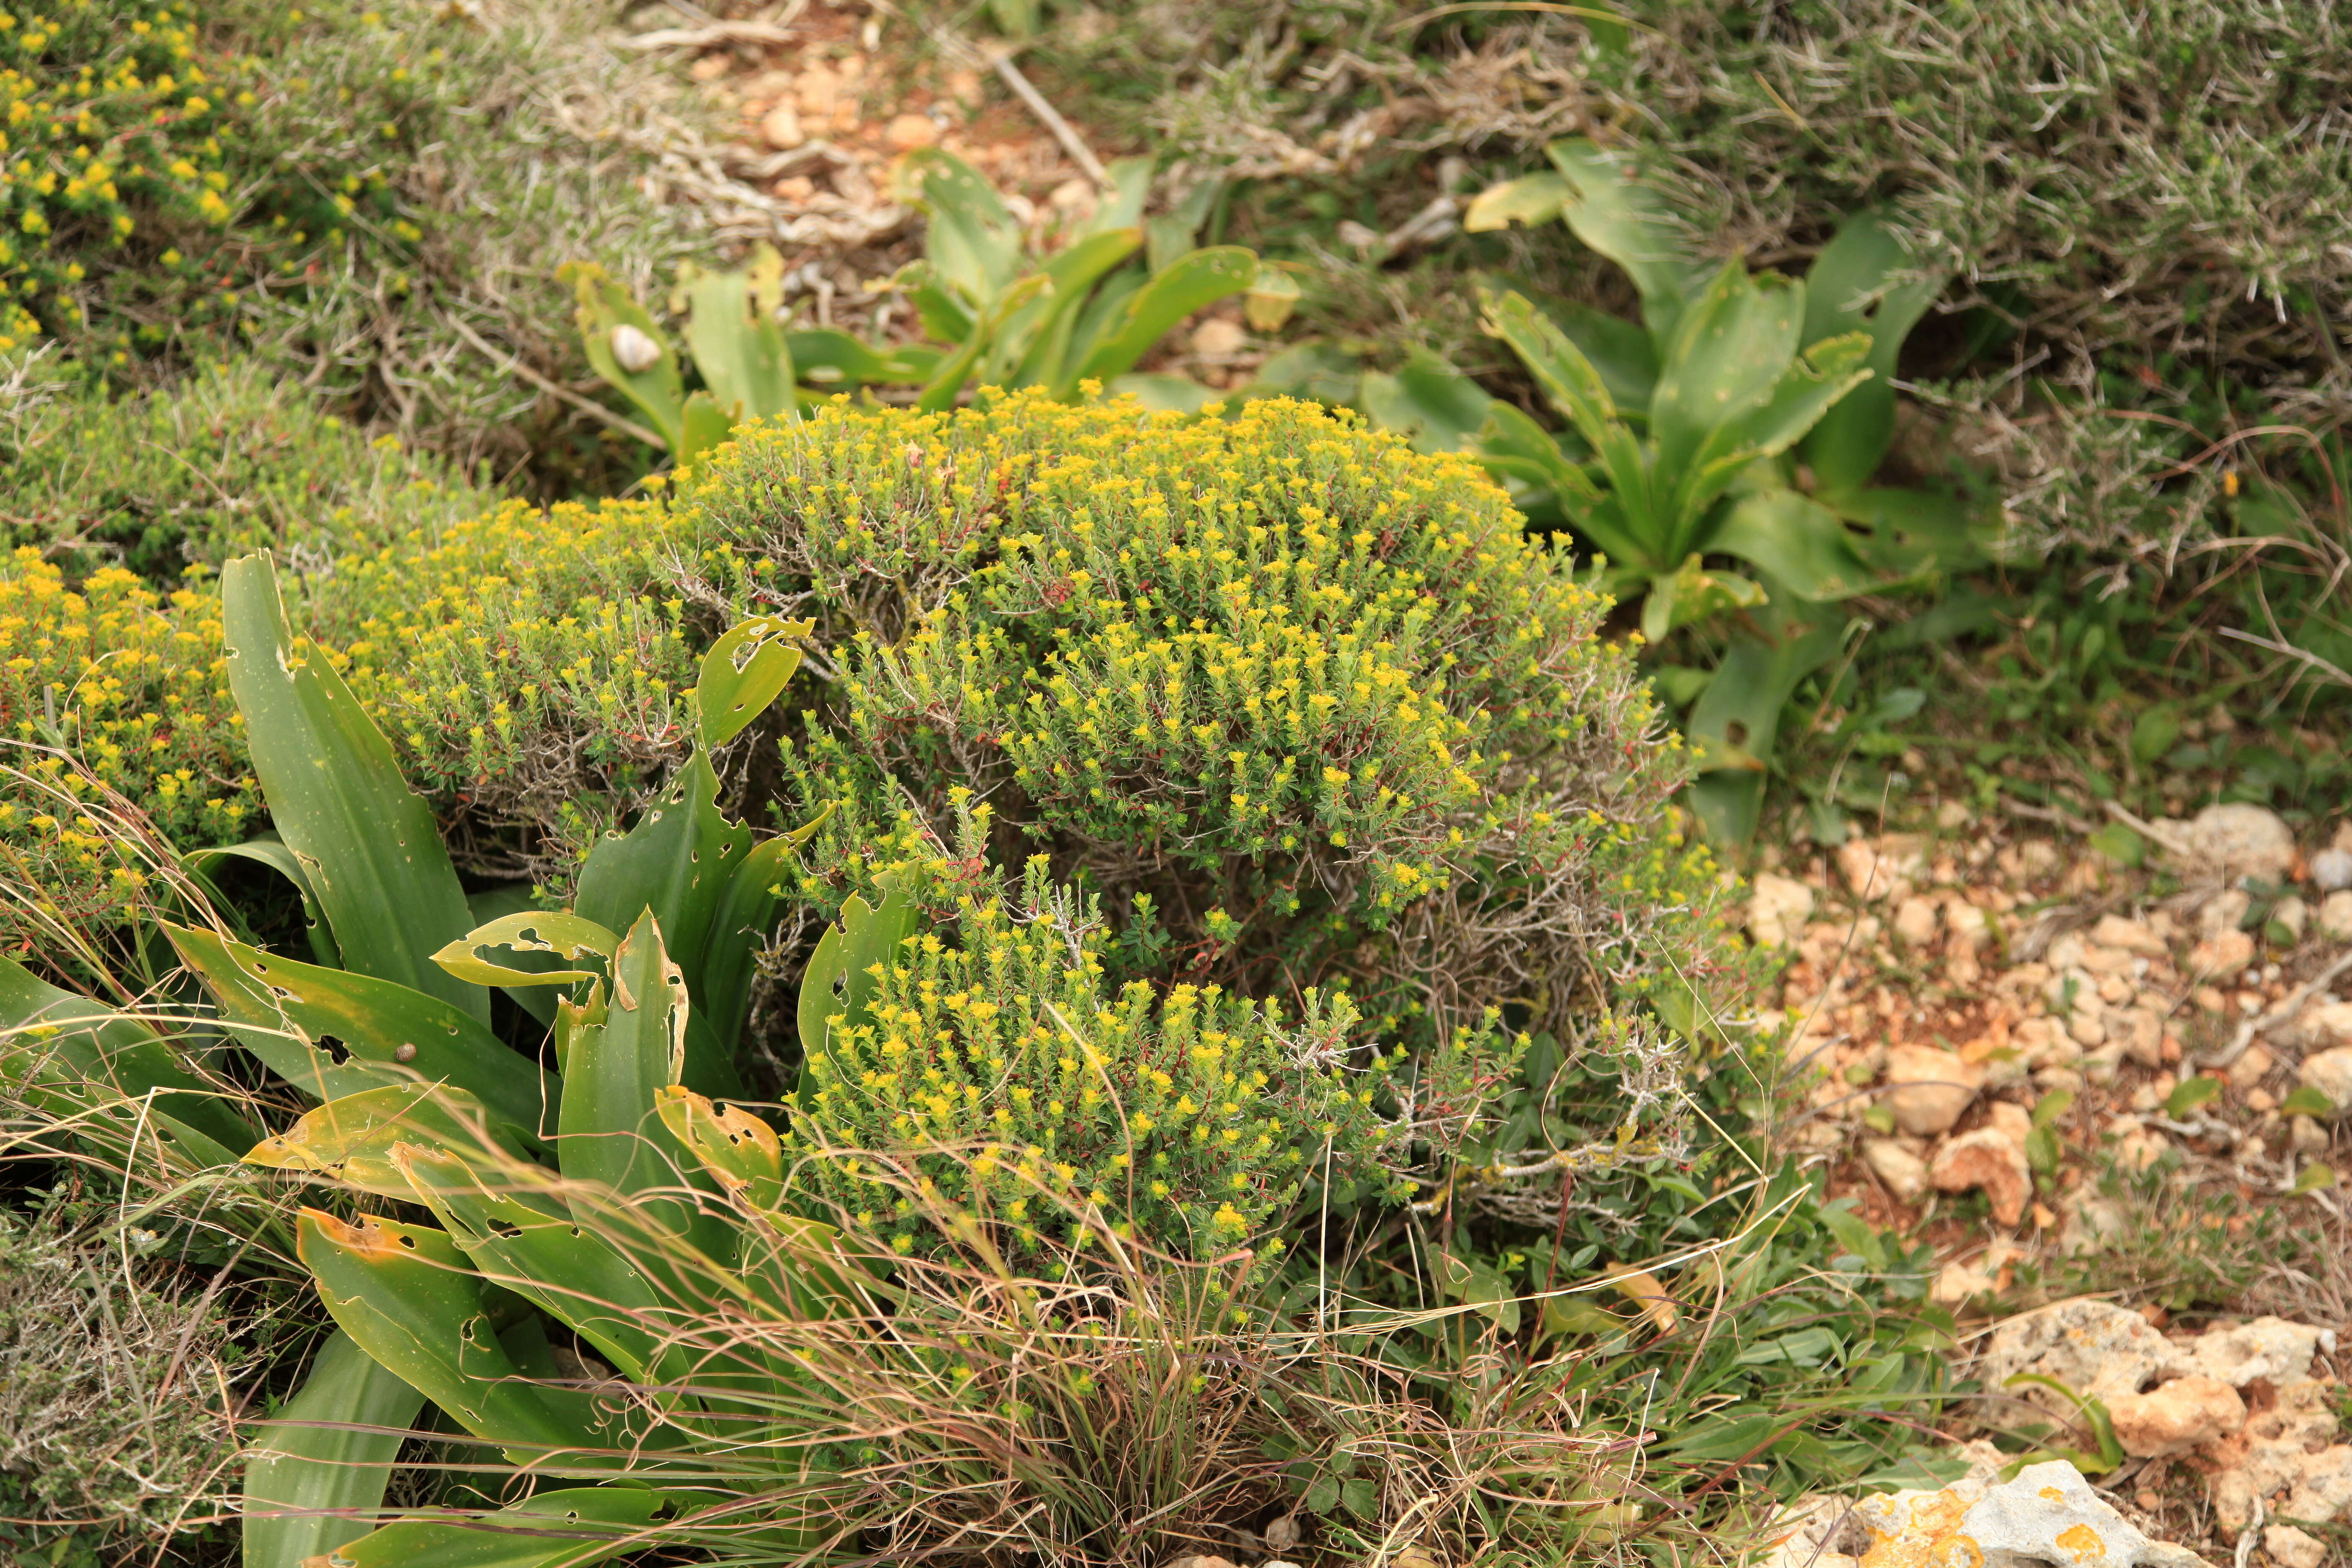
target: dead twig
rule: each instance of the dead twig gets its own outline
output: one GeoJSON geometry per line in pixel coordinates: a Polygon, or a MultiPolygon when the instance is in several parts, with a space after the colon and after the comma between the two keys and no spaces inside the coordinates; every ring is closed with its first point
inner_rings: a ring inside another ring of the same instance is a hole
{"type": "Polygon", "coordinates": [[[2352,952],[2347,952],[2318,974],[2291,993],[2274,1007],[2257,1017],[2242,1023],[2228,1045],[2200,1058],[2201,1066],[2224,1068],[2234,1062],[2248,1048],[2256,1036],[2291,1021],[2311,996],[2324,989],[2336,978],[2352,968],[2352,952]]]}

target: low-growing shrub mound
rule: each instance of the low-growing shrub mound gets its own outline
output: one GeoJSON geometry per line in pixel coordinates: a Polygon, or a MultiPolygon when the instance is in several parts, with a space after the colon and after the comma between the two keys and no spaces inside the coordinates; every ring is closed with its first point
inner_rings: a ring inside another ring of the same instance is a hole
{"type": "MultiPolygon", "coordinates": [[[[1118,917],[1101,954],[1109,984],[1160,973],[1297,1007],[1306,988],[1342,986],[1378,1032],[1423,1044],[1499,1013],[1509,1028],[1575,1037],[1596,1005],[1643,999],[1686,1028],[1721,981],[1714,867],[1675,830],[1670,798],[1687,773],[1626,649],[1599,635],[1606,601],[1579,582],[1564,552],[1527,538],[1503,494],[1468,460],[1414,454],[1402,442],[1305,404],[1259,402],[1225,419],[1151,415],[1125,401],[1070,406],[1020,394],[933,416],[835,405],[803,421],[751,426],[662,499],[537,511],[517,502],[466,523],[419,530],[310,574],[299,612],[445,814],[460,863],[477,873],[559,875],[586,835],[642,804],[688,745],[677,703],[708,640],[739,612],[812,616],[821,691],[794,719],[730,748],[730,795],[751,821],[801,821],[831,807],[792,891],[826,917],[887,869],[952,841],[960,790],[988,802],[994,858],[1015,866],[1034,853],[1118,917]]],[[[0,702],[14,734],[104,661],[27,624],[49,670],[0,702]]],[[[218,658],[199,589],[162,621],[93,635],[164,638],[152,681],[218,658]]],[[[183,765],[180,728],[142,735],[142,805],[183,765]]]]}

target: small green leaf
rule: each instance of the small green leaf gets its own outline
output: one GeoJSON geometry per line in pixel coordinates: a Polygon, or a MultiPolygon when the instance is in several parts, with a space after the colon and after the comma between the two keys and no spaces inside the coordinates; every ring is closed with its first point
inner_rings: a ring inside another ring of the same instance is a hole
{"type": "Polygon", "coordinates": [[[2136,763],[2145,768],[2169,751],[2181,732],[2183,719],[2179,708],[2171,703],[2158,703],[2143,711],[2134,723],[2129,741],[2129,749],[2136,763]]]}
{"type": "Polygon", "coordinates": [[[1506,228],[1515,222],[1531,226],[1558,218],[1576,190],[1558,173],[1543,173],[1503,182],[1479,194],[1470,204],[1462,219],[1465,232],[1481,233],[1506,228]]]}
{"type": "Polygon", "coordinates": [[[1341,1482],[1339,1500],[1347,1511],[1360,1520],[1370,1521],[1379,1517],[1380,1493],[1377,1484],[1367,1479],[1351,1479],[1341,1482]]]}
{"type": "Polygon", "coordinates": [[[1247,289],[1257,276],[1258,258],[1245,247],[1226,246],[1192,251],[1153,278],[1129,299],[1122,312],[1090,342],[1075,342],[1072,353],[1082,357],[1054,390],[1056,396],[1068,397],[1082,379],[1108,380],[1129,371],[1179,321],[1211,303],[1247,289]]]}
{"type": "Polygon", "coordinates": [[[2280,1106],[2281,1113],[2287,1115],[2299,1115],[2322,1120],[2331,1118],[2337,1113],[2337,1107],[2326,1093],[2312,1086],[2305,1085],[2296,1088],[2285,1096],[2280,1106]]]}
{"type": "Polygon", "coordinates": [[[2061,1088],[2048,1091],[2038,1099],[2031,1113],[2032,1125],[2036,1128],[2050,1128],[2072,1108],[2076,1097],[2075,1090],[2061,1088]]]}
{"type": "Polygon", "coordinates": [[[2143,863],[2146,852],[2145,842],[2139,834],[2121,822],[2110,822],[2090,834],[2086,841],[2093,850],[2118,866],[2136,868],[2143,863]]]}
{"type": "Polygon", "coordinates": [[[2299,1173],[2292,1189],[2296,1195],[2330,1189],[2336,1184],[2337,1173],[2328,1164],[2315,1160],[2306,1163],[2299,1173]]]}
{"type": "Polygon", "coordinates": [[[506,1509],[473,1520],[403,1520],[337,1548],[331,1568],[581,1568],[647,1545],[652,1521],[666,1512],[688,1511],[709,1501],[708,1494],[662,1492],[633,1485],[551,1489],[506,1509]]]}
{"type": "Polygon", "coordinates": [[[2223,1088],[2223,1081],[2220,1077],[2201,1075],[2181,1079],[2167,1098],[2166,1111],[2168,1116],[2176,1120],[2186,1116],[2219,1097],[2223,1088]]]}

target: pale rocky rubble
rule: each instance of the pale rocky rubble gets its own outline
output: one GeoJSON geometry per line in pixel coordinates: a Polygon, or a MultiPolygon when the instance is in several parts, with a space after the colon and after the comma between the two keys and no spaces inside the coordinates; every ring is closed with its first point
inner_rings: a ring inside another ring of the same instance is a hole
{"type": "MultiPolygon", "coordinates": [[[[2282,821],[2257,807],[2212,807],[2189,821],[2152,824],[2179,892],[2153,893],[2082,848],[2030,837],[2006,842],[1948,805],[1942,825],[1953,837],[1885,835],[1759,875],[1751,932],[1788,952],[1779,1001],[1811,1113],[1797,1136],[1868,1193],[1879,1222],[1904,1225],[1979,1193],[1990,1219],[1974,1240],[1948,1246],[1930,1297],[1958,1310],[1997,1312],[2016,1266],[2097,1251],[2160,1219],[2100,1190],[2100,1167],[2159,1171],[2168,1193],[2195,1182],[2235,1184],[2243,1209],[2209,1221],[2236,1227],[2265,1204],[2341,1201],[2289,1198],[2297,1180],[2332,1186],[2335,1131],[2352,1122],[2352,973],[2326,975],[2352,939],[2352,886],[2330,885],[2352,853],[2352,819],[2333,825],[2329,848],[2304,857],[2282,821]],[[2075,1097],[2051,1119],[2059,1163],[2038,1190],[2028,1153],[2036,1107],[2056,1089],[2075,1097]],[[2215,1082],[2176,1101],[2182,1081],[2202,1070],[2215,1082]]],[[[2020,1371],[2043,1374],[2105,1403],[2131,1465],[2185,1467],[2201,1478],[2225,1546],[2260,1520],[2242,1568],[2298,1563],[2326,1544],[2279,1518],[2352,1522],[2352,1450],[2335,1429],[2333,1380],[2314,1353],[2335,1349],[2333,1332],[2273,1318],[2169,1335],[2136,1312],[2104,1301],[2072,1301],[1993,1331],[1977,1373],[1989,1393],[2020,1371]]],[[[2069,1400],[2027,1384],[2005,1393],[2072,1421],[2069,1400]]],[[[1850,1528],[1830,1551],[1868,1551],[1848,1503],[1836,1505],[1850,1528]]]]}
{"type": "Polygon", "coordinates": [[[1944,1568],[1948,1563],[1993,1568],[2208,1568],[2202,1556],[2182,1546],[2151,1540],[2092,1489],[2072,1463],[2055,1461],[2025,1467],[2007,1483],[1998,1478],[2008,1458],[1981,1442],[1958,1450],[1971,1462],[1969,1472],[1945,1488],[1870,1495],[1854,1501],[1811,1494],[1784,1508],[1766,1531],[1764,1568],[1944,1568]]]}

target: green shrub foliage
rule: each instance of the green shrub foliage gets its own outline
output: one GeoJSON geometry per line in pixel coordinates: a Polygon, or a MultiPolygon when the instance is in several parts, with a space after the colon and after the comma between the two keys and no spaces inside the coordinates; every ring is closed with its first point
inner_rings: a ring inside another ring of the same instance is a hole
{"type": "Polygon", "coordinates": [[[1375,1028],[1425,1042],[1507,1005],[1512,1026],[1559,1031],[1601,994],[1707,981],[1713,872],[1669,827],[1665,801],[1685,773],[1625,649],[1598,635],[1606,601],[1577,581],[1566,554],[1526,538],[1502,493],[1467,459],[1415,456],[1403,443],[1302,404],[1253,403],[1227,420],[1148,416],[1130,405],[1060,405],[1024,394],[949,416],[878,417],[835,407],[800,426],[755,428],[681,485],[672,502],[690,599],[813,615],[839,675],[785,755],[790,813],[833,805],[803,890],[827,903],[912,850],[910,834],[945,835],[959,787],[991,802],[1001,849],[1033,847],[1127,920],[1105,961],[1113,982],[1160,966],[1253,996],[1346,984],[1375,1028]]]}

